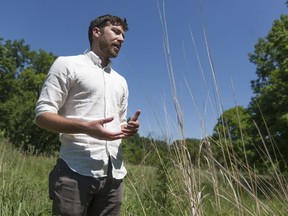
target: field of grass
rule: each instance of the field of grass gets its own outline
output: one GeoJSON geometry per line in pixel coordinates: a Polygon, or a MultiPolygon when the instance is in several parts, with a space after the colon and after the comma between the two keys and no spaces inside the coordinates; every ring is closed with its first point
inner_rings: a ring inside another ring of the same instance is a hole
{"type": "MultiPolygon", "coordinates": [[[[56,160],[56,157],[51,157],[35,156],[27,154],[15,149],[7,141],[0,139],[0,150],[1,154],[0,161],[0,216],[14,216],[31,215],[29,216],[51,215],[51,202],[48,197],[48,175],[56,160]]],[[[153,181],[155,168],[149,167],[127,166],[129,174],[125,180],[125,187],[124,202],[122,210],[122,215],[142,215],[143,211],[149,212],[149,209],[146,209],[150,202],[148,196],[143,193],[149,186],[153,185],[153,181]],[[141,202],[145,203],[145,208],[144,210],[141,202]]]]}
{"type": "Polygon", "coordinates": [[[38,157],[24,154],[19,151],[12,148],[11,145],[4,140],[2,140],[0,144],[0,150],[1,154],[0,161],[0,216],[27,215],[50,215],[49,211],[50,203],[47,194],[48,177],[48,172],[53,166],[54,158],[38,157]]]}
{"type": "MultiPolygon", "coordinates": [[[[277,194],[276,186],[270,185],[266,187],[267,191],[260,191],[259,195],[248,190],[244,183],[237,182],[237,178],[224,169],[213,170],[212,167],[201,170],[188,163],[178,162],[174,160],[171,165],[171,159],[158,158],[163,162],[161,166],[154,167],[144,166],[127,165],[128,173],[125,182],[124,200],[121,215],[145,215],[149,216],[160,215],[249,215],[288,215],[287,200],[280,189],[277,194]]],[[[0,216],[29,215],[51,215],[50,210],[51,203],[48,197],[47,189],[48,181],[48,174],[54,165],[56,158],[52,157],[35,156],[24,153],[11,147],[9,143],[3,139],[0,144],[0,150],[1,154],[0,161],[0,216]]],[[[239,179],[241,174],[237,173],[239,179]]],[[[283,185],[287,189],[287,185],[283,185]]]]}

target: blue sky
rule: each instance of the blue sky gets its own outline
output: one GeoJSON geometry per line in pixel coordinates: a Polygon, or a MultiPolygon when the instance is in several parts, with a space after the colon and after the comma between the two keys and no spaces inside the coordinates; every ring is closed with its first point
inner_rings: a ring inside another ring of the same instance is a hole
{"type": "Polygon", "coordinates": [[[237,105],[248,106],[250,99],[253,95],[250,86],[250,81],[256,78],[255,65],[249,62],[248,53],[252,53],[259,37],[265,37],[271,28],[273,21],[279,18],[281,14],[287,13],[287,8],[284,1],[272,0],[241,0],[236,1],[226,0],[182,0],[176,1],[148,0],[142,1],[114,0],[106,1],[86,0],[82,1],[62,0],[39,1],[35,0],[2,0],[0,8],[0,36],[6,40],[24,39],[27,44],[34,50],[42,49],[58,56],[63,55],[75,55],[80,54],[89,47],[87,36],[87,29],[90,21],[96,17],[108,13],[128,18],[129,30],[126,34],[125,43],[118,58],[113,60],[113,67],[127,79],[130,91],[129,112],[130,117],[138,109],[142,109],[140,134],[145,136],[150,135],[156,138],[180,138],[173,101],[172,92],[163,45],[163,27],[160,17],[165,15],[169,40],[170,54],[177,92],[177,99],[183,112],[184,122],[184,137],[201,138],[212,133],[213,128],[222,110],[228,109],[237,105]],[[207,55],[206,42],[203,35],[203,26],[205,27],[210,56],[212,60],[217,84],[213,80],[213,75],[207,55]],[[220,100],[217,96],[216,85],[220,95],[220,100]],[[192,34],[194,39],[193,46],[192,34]]]}

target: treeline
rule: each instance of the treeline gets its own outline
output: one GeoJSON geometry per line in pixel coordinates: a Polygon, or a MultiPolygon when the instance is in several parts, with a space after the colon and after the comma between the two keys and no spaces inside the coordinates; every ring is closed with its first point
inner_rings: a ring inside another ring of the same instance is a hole
{"type": "MultiPolygon", "coordinates": [[[[249,60],[256,65],[256,79],[251,81],[251,87],[254,93],[248,108],[238,106],[225,111],[219,118],[212,135],[201,140],[193,139],[179,140],[170,145],[160,140],[155,140],[137,135],[122,142],[126,161],[133,164],[141,164],[152,165],[159,164],[159,155],[164,157],[179,145],[185,144],[192,162],[197,158],[206,163],[199,153],[203,150],[212,151],[215,158],[221,164],[225,164],[225,158],[223,154],[231,153],[235,159],[245,161],[257,168],[260,172],[264,172],[272,161],[278,166],[281,171],[287,170],[288,150],[288,33],[288,15],[282,15],[279,20],[275,20],[271,29],[265,38],[260,38],[254,48],[254,52],[249,54],[249,60]]],[[[0,130],[10,141],[16,147],[38,154],[55,154],[60,146],[57,134],[48,132],[37,127],[34,122],[34,114],[35,104],[47,73],[56,56],[52,53],[48,53],[43,50],[34,51],[27,45],[23,39],[15,41],[0,39],[0,130]]]]}

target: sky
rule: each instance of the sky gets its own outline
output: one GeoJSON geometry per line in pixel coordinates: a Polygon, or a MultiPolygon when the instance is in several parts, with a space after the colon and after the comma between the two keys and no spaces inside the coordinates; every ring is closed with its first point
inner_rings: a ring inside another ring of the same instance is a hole
{"type": "Polygon", "coordinates": [[[77,55],[83,53],[89,46],[87,32],[90,21],[100,15],[111,14],[127,18],[129,29],[125,36],[125,42],[118,57],[112,60],[114,69],[126,78],[129,86],[129,104],[128,117],[133,115],[138,108],[142,111],[140,118],[140,136],[147,136],[157,139],[202,138],[212,134],[213,128],[222,112],[236,106],[247,107],[253,95],[250,85],[250,81],[256,78],[256,66],[249,61],[248,54],[254,52],[254,46],[260,37],[265,37],[271,28],[274,21],[287,12],[285,1],[275,0],[150,0],[141,1],[137,0],[86,0],[82,1],[70,0],[51,0],[47,1],[31,0],[0,0],[0,38],[7,40],[15,40],[24,39],[33,51],[42,49],[57,56],[77,55]],[[180,125],[177,120],[177,116],[183,119],[180,125]]]}

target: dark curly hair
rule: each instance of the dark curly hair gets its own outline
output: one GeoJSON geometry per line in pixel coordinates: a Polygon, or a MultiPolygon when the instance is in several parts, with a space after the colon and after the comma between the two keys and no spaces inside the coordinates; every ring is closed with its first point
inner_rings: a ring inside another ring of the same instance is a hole
{"type": "Polygon", "coordinates": [[[126,31],[128,30],[128,24],[126,19],[124,17],[123,19],[117,16],[109,15],[111,14],[105,14],[107,15],[100,16],[90,22],[89,28],[88,31],[88,35],[90,46],[92,46],[93,36],[93,29],[94,27],[103,28],[108,25],[110,24],[118,26],[122,26],[125,32],[126,31]]]}

